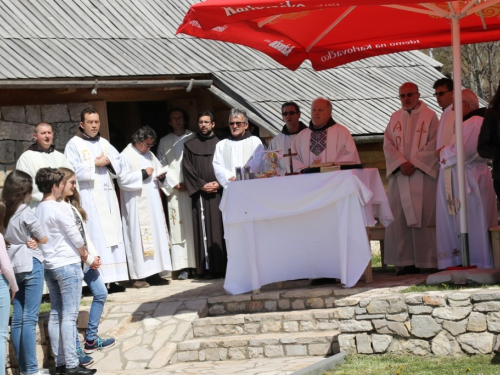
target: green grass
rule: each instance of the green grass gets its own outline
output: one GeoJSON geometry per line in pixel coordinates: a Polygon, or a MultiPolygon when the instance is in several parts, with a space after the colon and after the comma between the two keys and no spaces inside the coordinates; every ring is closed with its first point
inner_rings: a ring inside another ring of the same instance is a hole
{"type": "Polygon", "coordinates": [[[395,272],[395,267],[391,265],[390,266],[386,266],[386,269],[382,269],[382,265],[381,256],[380,254],[374,254],[373,253],[371,263],[372,261],[372,271],[378,273],[382,273],[395,272]]]}
{"type": "Polygon", "coordinates": [[[485,355],[450,357],[429,357],[407,356],[381,355],[371,355],[367,356],[359,355],[347,356],[345,362],[331,371],[321,373],[321,375],[396,375],[457,375],[461,374],[480,375],[491,375],[500,373],[500,361],[495,355],[485,355]]]}

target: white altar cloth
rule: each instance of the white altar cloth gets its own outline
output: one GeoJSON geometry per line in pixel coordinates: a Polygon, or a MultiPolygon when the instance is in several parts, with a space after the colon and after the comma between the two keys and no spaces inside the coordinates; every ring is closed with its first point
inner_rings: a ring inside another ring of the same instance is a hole
{"type": "MultiPolygon", "coordinates": [[[[224,192],[220,207],[223,217],[228,257],[228,263],[224,289],[230,294],[245,293],[270,283],[303,278],[339,278],[347,288],[356,284],[371,259],[371,252],[365,227],[374,223],[373,214],[383,213],[385,222],[389,224],[391,216],[382,183],[370,182],[376,180],[375,174],[369,169],[290,176],[276,178],[231,182],[224,192]],[[376,195],[356,177],[375,186],[376,195]]],[[[379,172],[375,169],[376,175],[380,182],[379,172]]]]}

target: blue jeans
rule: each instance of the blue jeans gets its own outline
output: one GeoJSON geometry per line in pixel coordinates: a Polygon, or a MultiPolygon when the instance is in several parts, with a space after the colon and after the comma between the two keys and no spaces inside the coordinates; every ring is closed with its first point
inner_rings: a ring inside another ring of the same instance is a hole
{"type": "Polygon", "coordinates": [[[4,276],[0,274],[0,375],[5,375],[6,357],[6,347],[8,332],[8,327],[10,311],[10,298],[9,285],[7,281],[4,276]]]}
{"type": "Polygon", "coordinates": [[[11,326],[11,338],[16,355],[18,359],[20,371],[27,374],[33,374],[38,372],[38,366],[36,352],[36,328],[38,321],[39,311],[42,298],[43,288],[44,272],[42,263],[33,257],[33,268],[31,272],[24,272],[15,274],[19,290],[16,294],[13,303],[13,314],[11,326]]]}
{"type": "Polygon", "coordinates": [[[66,365],[66,368],[76,368],[79,364],[79,360],[77,354],[75,345],[76,339],[76,330],[75,330],[81,296],[81,291],[83,275],[80,263],[63,266],[50,270],[45,270],[45,278],[50,294],[51,307],[48,330],[51,343],[51,347],[55,357],[56,366],[66,365]]]}
{"type": "MultiPolygon", "coordinates": [[[[98,270],[88,268],[84,273],[84,280],[92,292],[93,298],[90,310],[88,326],[86,331],[85,340],[91,342],[97,338],[99,322],[101,318],[104,306],[108,293],[108,291],[102,279],[98,270]]],[[[77,348],[81,346],[78,335],[76,337],[76,346],[77,348]]]]}

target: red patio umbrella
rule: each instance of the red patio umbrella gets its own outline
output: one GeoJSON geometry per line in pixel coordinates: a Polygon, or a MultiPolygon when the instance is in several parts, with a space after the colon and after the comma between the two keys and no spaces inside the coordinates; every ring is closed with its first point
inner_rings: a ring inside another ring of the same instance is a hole
{"type": "Polygon", "coordinates": [[[465,44],[500,40],[500,0],[488,0],[418,3],[413,0],[299,0],[276,1],[267,0],[208,0],[191,6],[177,32],[191,35],[200,38],[218,40],[240,44],[262,51],[281,64],[293,70],[297,69],[307,58],[315,70],[323,70],[368,57],[404,51],[453,45],[453,67],[455,102],[461,105],[455,105],[458,173],[463,264],[469,265],[468,247],[462,126],[460,41],[465,44]]]}

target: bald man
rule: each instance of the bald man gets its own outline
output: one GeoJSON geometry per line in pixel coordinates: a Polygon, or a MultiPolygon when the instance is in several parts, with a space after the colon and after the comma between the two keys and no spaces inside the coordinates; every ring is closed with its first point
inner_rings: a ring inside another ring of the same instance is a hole
{"type": "Polygon", "coordinates": [[[437,115],[420,100],[420,94],[416,84],[407,81],[399,89],[399,98],[401,102],[401,108],[392,115],[384,135],[384,152],[386,160],[386,170],[388,181],[388,199],[395,220],[386,228],[385,241],[385,263],[395,265],[397,275],[421,272],[419,268],[429,269],[437,266],[435,219],[435,205],[437,181],[439,168],[435,154],[436,148],[437,133],[439,122],[437,115]]]}
{"type": "Polygon", "coordinates": [[[297,135],[292,144],[292,152],[298,154],[293,159],[294,172],[299,172],[313,164],[320,164],[328,162],[341,163],[355,163],[359,165],[360,161],[355,143],[348,129],[342,125],[335,122],[332,116],[332,105],[329,99],[318,97],[312,102],[311,111],[311,120],[308,128],[304,129],[297,135]]]}

